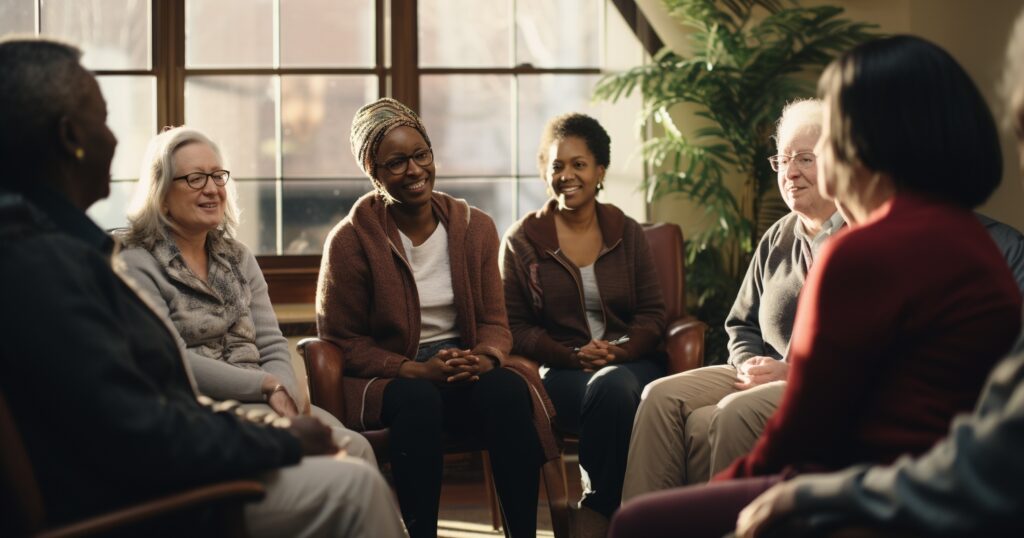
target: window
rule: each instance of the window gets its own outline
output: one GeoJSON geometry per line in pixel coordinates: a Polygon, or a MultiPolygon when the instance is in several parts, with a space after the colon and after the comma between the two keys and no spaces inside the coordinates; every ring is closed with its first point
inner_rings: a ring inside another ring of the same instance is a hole
{"type": "Polygon", "coordinates": [[[419,110],[431,134],[438,165],[437,189],[464,198],[493,215],[500,232],[525,213],[539,207],[547,197],[536,167],[537,141],[544,122],[557,113],[580,111],[599,117],[613,137],[613,163],[605,195],[642,220],[644,199],[636,190],[643,164],[631,154],[636,145],[634,115],[640,104],[595,105],[588,102],[593,85],[604,71],[640,64],[645,53],[617,8],[620,0],[192,0],[3,0],[0,4],[0,33],[39,33],[68,40],[84,49],[84,64],[95,71],[110,108],[110,125],[118,137],[111,196],[88,211],[104,228],[122,227],[146,143],[161,125],[186,123],[204,130],[221,145],[238,190],[243,222],[238,237],[259,255],[319,254],[328,231],[370,187],[351,156],[348,140],[351,118],[358,107],[383,95],[392,95],[419,110]]]}

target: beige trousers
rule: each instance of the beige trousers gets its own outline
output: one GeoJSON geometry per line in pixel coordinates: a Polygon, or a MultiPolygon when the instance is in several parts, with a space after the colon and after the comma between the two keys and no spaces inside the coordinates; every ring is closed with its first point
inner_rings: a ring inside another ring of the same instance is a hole
{"type": "Polygon", "coordinates": [[[656,380],[645,387],[634,422],[628,457],[622,498],[624,502],[644,493],[704,482],[750,450],[762,431],[766,422],[777,407],[785,388],[785,381],[772,382],[742,391],[736,390],[737,370],[729,365],[717,365],[697,369],[656,380]]]}
{"type": "MultiPolygon", "coordinates": [[[[364,460],[374,466],[377,465],[375,454],[368,440],[360,434],[346,428],[340,421],[327,411],[316,406],[311,406],[309,413],[331,428],[334,441],[340,446],[346,445],[345,450],[349,456],[355,457],[364,460]],[[346,442],[345,438],[350,438],[346,442]]],[[[269,412],[273,411],[269,405],[260,403],[247,403],[240,406],[244,409],[249,410],[254,409],[269,412]]]]}
{"type": "Polygon", "coordinates": [[[246,525],[249,535],[255,537],[310,537],[395,538],[407,536],[403,523],[389,487],[375,465],[353,457],[314,456],[304,458],[299,464],[263,474],[259,479],[265,484],[267,492],[263,501],[246,505],[244,512],[246,525]]]}

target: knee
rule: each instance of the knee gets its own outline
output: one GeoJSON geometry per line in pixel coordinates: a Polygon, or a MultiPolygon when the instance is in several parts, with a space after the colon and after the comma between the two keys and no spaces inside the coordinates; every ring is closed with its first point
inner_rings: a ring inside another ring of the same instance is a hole
{"type": "Polygon", "coordinates": [[[442,422],[443,406],[439,391],[431,382],[421,379],[407,379],[401,378],[392,380],[385,393],[386,407],[391,409],[393,415],[390,426],[394,428],[397,424],[400,428],[411,427],[422,430],[427,428],[440,430],[442,422]]]}
{"type": "Polygon", "coordinates": [[[530,408],[530,389],[526,381],[520,376],[511,370],[504,368],[496,368],[479,377],[474,395],[482,407],[499,409],[530,408]]]}
{"type": "Polygon", "coordinates": [[[345,448],[346,453],[351,456],[367,462],[372,465],[376,465],[376,458],[372,447],[366,437],[353,431],[337,428],[335,431],[336,440],[340,445],[346,443],[345,438],[349,439],[345,448]]]}
{"type": "Polygon", "coordinates": [[[594,375],[588,383],[584,400],[588,403],[594,404],[599,402],[603,405],[625,406],[634,411],[640,399],[643,387],[632,373],[623,368],[610,367],[601,370],[594,375]]]}

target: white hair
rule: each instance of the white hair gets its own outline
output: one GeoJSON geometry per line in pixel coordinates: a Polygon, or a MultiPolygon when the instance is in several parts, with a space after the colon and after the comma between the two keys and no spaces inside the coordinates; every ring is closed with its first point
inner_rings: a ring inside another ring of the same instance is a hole
{"type": "Polygon", "coordinates": [[[1003,77],[999,87],[1007,111],[1004,116],[1011,126],[1017,125],[1024,128],[1024,9],[1015,20],[1007,48],[1003,77]]]}
{"type": "MultiPolygon", "coordinates": [[[[128,210],[129,229],[125,237],[125,243],[151,248],[157,239],[167,239],[166,230],[176,226],[163,211],[166,196],[173,183],[173,155],[180,147],[193,143],[202,143],[210,148],[225,167],[225,163],[218,146],[201,131],[184,126],[166,129],[151,140],[144,155],[137,186],[128,210]]],[[[223,221],[218,228],[226,237],[233,238],[238,224],[237,192],[233,182],[229,181],[225,187],[227,194],[223,221]]]]}
{"type": "Polygon", "coordinates": [[[791,102],[784,107],[781,116],[776,125],[776,133],[774,137],[777,147],[785,140],[799,133],[808,132],[820,135],[823,123],[823,103],[817,99],[801,99],[791,102]]]}

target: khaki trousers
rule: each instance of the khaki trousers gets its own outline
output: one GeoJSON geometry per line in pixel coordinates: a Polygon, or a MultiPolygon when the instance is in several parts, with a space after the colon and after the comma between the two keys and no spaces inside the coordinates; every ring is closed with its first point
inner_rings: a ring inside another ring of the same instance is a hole
{"type": "Polygon", "coordinates": [[[297,465],[286,467],[265,474],[259,478],[266,485],[266,496],[262,501],[245,505],[244,514],[248,535],[255,537],[307,537],[396,538],[407,536],[389,487],[377,468],[363,460],[351,457],[314,456],[305,458],[297,465]]]}
{"type": "Polygon", "coordinates": [[[742,391],[736,390],[737,370],[731,365],[717,365],[697,369],[656,380],[645,387],[634,422],[628,457],[622,498],[624,502],[644,493],[704,482],[750,450],[762,431],[766,422],[777,407],[785,388],[785,381],[776,381],[742,391]]]}

